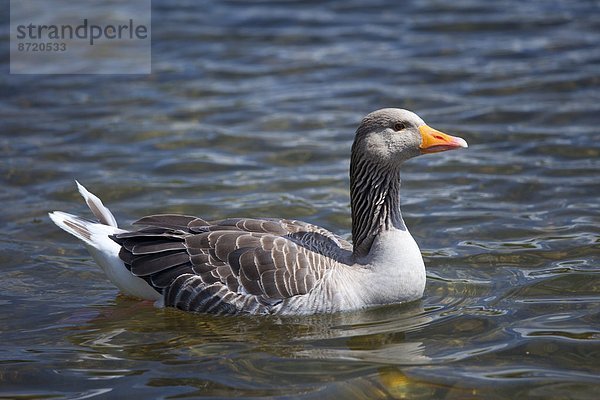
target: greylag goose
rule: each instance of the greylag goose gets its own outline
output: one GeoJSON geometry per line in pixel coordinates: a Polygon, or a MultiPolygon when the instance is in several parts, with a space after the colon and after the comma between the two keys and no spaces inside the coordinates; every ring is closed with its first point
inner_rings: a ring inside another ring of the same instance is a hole
{"type": "Polygon", "coordinates": [[[407,110],[388,108],[369,113],[359,124],[351,151],[350,188],[353,244],[320,227],[296,220],[265,218],[235,218],[212,221],[185,215],[155,215],[144,217],[133,224],[144,227],[129,231],[118,228],[115,218],[99,199],[77,182],[81,194],[98,221],[93,221],[59,211],[48,214],[56,225],[83,241],[88,250],[107,276],[124,294],[187,311],[220,314],[309,314],[353,310],[376,305],[412,301],[422,297],[426,280],[425,267],[419,248],[404,223],[400,208],[400,166],[407,160],[418,155],[468,147],[464,140],[430,128],[419,116],[407,110]]]}

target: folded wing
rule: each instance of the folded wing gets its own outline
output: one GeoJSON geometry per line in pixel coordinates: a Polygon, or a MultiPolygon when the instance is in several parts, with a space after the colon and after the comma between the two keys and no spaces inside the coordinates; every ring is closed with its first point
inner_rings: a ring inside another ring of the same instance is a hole
{"type": "Polygon", "coordinates": [[[269,313],[272,308],[286,299],[307,294],[317,285],[329,268],[333,268],[352,249],[349,243],[326,230],[304,222],[288,220],[239,218],[208,222],[197,217],[176,215],[155,215],[143,218],[135,223],[147,226],[137,231],[114,235],[113,239],[122,246],[119,256],[131,273],[144,279],[163,295],[166,305],[190,311],[224,314],[247,313],[269,313]]]}

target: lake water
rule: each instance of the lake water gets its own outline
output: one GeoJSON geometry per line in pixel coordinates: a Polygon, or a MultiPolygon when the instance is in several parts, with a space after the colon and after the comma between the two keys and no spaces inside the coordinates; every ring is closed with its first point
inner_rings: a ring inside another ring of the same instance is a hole
{"type": "MultiPolygon", "coordinates": [[[[40,76],[8,75],[8,54],[2,51],[0,83],[0,398],[208,398],[406,399],[596,399],[600,390],[600,9],[597,1],[350,1],[338,2],[153,1],[153,75],[91,75],[40,76]],[[299,318],[205,316],[164,309],[119,295],[78,242],[54,226],[45,213],[56,209],[89,216],[72,180],[76,178],[104,200],[124,227],[142,215],[165,212],[187,213],[214,219],[230,216],[292,217],[319,224],[346,237],[350,231],[348,184],[349,151],[355,128],[364,114],[384,106],[416,110],[432,127],[466,138],[470,149],[421,157],[408,162],[403,169],[402,205],[407,225],[421,247],[429,274],[423,300],[351,313],[299,318]]],[[[0,30],[7,34],[9,21],[3,20],[0,30]]],[[[2,34],[1,47],[7,49],[7,36],[2,34]]]]}

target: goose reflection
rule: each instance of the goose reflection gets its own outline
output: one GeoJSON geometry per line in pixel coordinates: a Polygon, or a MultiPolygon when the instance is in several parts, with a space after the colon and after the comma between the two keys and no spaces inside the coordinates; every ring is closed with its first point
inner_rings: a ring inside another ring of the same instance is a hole
{"type": "Polygon", "coordinates": [[[144,347],[148,357],[155,357],[153,349],[160,350],[162,360],[177,356],[183,349],[202,357],[205,347],[214,348],[214,344],[239,342],[249,347],[281,357],[383,361],[412,364],[427,362],[424,343],[407,339],[407,334],[428,324],[433,318],[424,310],[422,301],[399,305],[385,306],[365,311],[303,317],[225,317],[205,315],[192,315],[170,309],[157,310],[149,303],[143,303],[119,295],[113,305],[98,307],[90,311],[74,313],[71,319],[81,326],[69,337],[76,344],[106,351],[117,349],[121,352],[134,351],[139,356],[139,347],[144,347]]]}

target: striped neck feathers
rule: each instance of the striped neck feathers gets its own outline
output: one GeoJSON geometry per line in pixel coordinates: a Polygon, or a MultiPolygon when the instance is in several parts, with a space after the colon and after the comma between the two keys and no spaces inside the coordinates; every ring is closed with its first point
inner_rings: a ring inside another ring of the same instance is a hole
{"type": "Polygon", "coordinates": [[[350,189],[352,220],[353,257],[358,258],[368,255],[374,240],[381,232],[397,229],[406,230],[400,208],[400,166],[386,166],[359,156],[353,152],[350,169],[350,189]]]}

